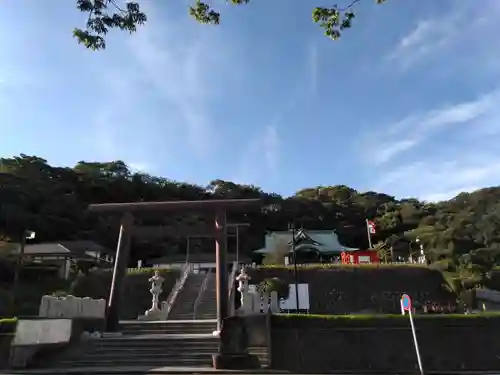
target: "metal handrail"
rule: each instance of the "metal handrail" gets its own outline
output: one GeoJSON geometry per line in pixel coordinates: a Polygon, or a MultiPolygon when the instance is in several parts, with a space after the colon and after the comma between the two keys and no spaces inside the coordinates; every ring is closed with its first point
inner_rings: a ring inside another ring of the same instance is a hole
{"type": "Polygon", "coordinates": [[[178,295],[183,288],[188,277],[192,270],[192,265],[186,262],[182,269],[181,275],[178,279],[172,290],[166,300],[166,301],[162,302],[162,308],[165,312],[165,318],[167,318],[178,295]]]}
{"type": "Polygon", "coordinates": [[[209,279],[212,273],[210,268],[210,270],[208,270],[206,276],[203,281],[198,293],[197,297],[194,303],[193,314],[193,319],[194,321],[197,317],[197,310],[201,301],[203,293],[206,291],[208,284],[209,279]]]}

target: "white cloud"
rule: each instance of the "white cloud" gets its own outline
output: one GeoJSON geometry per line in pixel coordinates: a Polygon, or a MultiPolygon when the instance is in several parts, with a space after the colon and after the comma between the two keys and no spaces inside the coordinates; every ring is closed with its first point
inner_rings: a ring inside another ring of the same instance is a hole
{"type": "MultiPolygon", "coordinates": [[[[468,93],[478,93],[472,99],[438,104],[426,110],[419,110],[385,124],[381,121],[372,125],[373,130],[362,143],[365,162],[370,166],[373,177],[373,189],[400,196],[412,196],[431,201],[447,199],[463,191],[472,191],[482,187],[500,184],[500,153],[496,137],[500,132],[500,87],[492,91],[500,76],[500,50],[495,48],[500,30],[498,22],[500,15],[500,8],[498,0],[484,0],[479,8],[474,1],[448,2],[449,6],[435,5],[441,11],[417,22],[404,33],[384,61],[384,67],[392,72],[399,68],[408,73],[410,68],[423,68],[412,72],[422,76],[406,77],[415,80],[425,77],[430,80],[437,79],[450,88],[469,86],[468,93]]],[[[431,93],[432,98],[439,100],[439,94],[431,93]]]]}
{"type": "Polygon", "coordinates": [[[378,130],[376,134],[370,134],[370,142],[378,145],[376,154],[370,153],[367,157],[372,165],[380,165],[389,162],[397,156],[418,146],[442,131],[479,133],[483,131],[491,133],[494,125],[500,132],[500,123],[492,124],[491,118],[500,118],[500,108],[498,104],[500,100],[500,89],[482,96],[474,100],[445,106],[420,113],[412,114],[388,126],[378,125],[376,129],[388,129],[384,131],[378,130]]]}
{"type": "Polygon", "coordinates": [[[131,171],[131,172],[136,173],[136,172],[141,173],[151,173],[154,171],[154,167],[150,164],[149,163],[137,162],[131,162],[133,163],[128,163],[128,166],[131,171]]]}
{"type": "Polygon", "coordinates": [[[408,140],[395,141],[391,143],[386,145],[382,145],[381,147],[377,147],[377,152],[371,155],[371,161],[377,165],[382,164],[387,162],[395,156],[400,153],[408,150],[413,147],[418,143],[417,139],[406,139],[408,140]]]}
{"type": "Polygon", "coordinates": [[[450,16],[449,18],[445,18],[438,20],[433,19],[420,21],[407,35],[403,36],[393,51],[389,53],[387,60],[398,63],[402,69],[407,69],[413,64],[453,42],[455,33],[459,25],[456,20],[456,16],[450,16]]]}
{"type": "Polygon", "coordinates": [[[368,156],[375,175],[374,190],[381,191],[398,196],[409,196],[431,201],[448,199],[463,191],[474,191],[481,187],[500,184],[500,151],[492,134],[500,132],[500,106],[500,91],[494,91],[471,101],[450,105],[424,112],[410,115],[377,134],[378,139],[374,143],[378,145],[368,156]],[[437,135],[444,135],[445,142],[436,140],[437,135]],[[406,159],[397,158],[405,153],[406,159]]]}
{"type": "Polygon", "coordinates": [[[462,192],[470,192],[486,186],[492,186],[500,183],[500,157],[491,154],[480,157],[463,156],[453,160],[436,161],[432,163],[418,162],[408,165],[404,165],[391,172],[383,174],[377,181],[376,189],[398,196],[402,195],[420,198],[429,201],[437,201],[451,198],[462,192]]]}
{"type": "Polygon", "coordinates": [[[491,44],[496,42],[496,36],[500,30],[497,20],[500,15],[500,8],[497,0],[484,0],[479,7],[474,1],[453,2],[453,7],[442,11],[419,21],[406,34],[401,37],[395,47],[386,55],[386,60],[392,68],[396,67],[406,70],[428,59],[439,59],[443,53],[452,53],[463,58],[464,54],[469,54],[468,58],[475,57],[481,61],[488,60],[487,63],[498,61],[497,57],[490,61],[491,55],[500,56],[499,52],[491,48],[491,44]],[[490,43],[482,43],[489,40],[490,43]]]}

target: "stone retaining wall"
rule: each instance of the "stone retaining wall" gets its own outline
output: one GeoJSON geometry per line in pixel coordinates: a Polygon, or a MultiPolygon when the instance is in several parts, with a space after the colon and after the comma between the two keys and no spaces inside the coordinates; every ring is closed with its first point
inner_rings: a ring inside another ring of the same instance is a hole
{"type": "MultiPolygon", "coordinates": [[[[406,293],[410,295],[415,306],[422,306],[428,301],[444,304],[455,302],[456,296],[446,289],[446,282],[440,272],[427,267],[411,265],[387,266],[343,266],[327,268],[300,267],[298,271],[298,282],[309,284],[310,313],[317,314],[346,314],[370,311],[376,313],[398,313],[400,309],[399,301],[402,294],[406,293]]],[[[271,268],[248,269],[251,284],[257,284],[266,278],[278,277],[285,282],[291,284],[295,282],[293,267],[271,268]]]]}
{"type": "MultiPolygon", "coordinates": [[[[271,317],[271,363],[273,369],[297,372],[311,372],[322,373],[345,372],[412,373],[418,371],[417,362],[408,318],[400,316],[382,316],[377,318],[343,317],[332,318],[289,315],[271,317]]],[[[416,317],[415,322],[424,369],[428,371],[446,371],[475,370],[479,371],[500,370],[500,342],[496,336],[500,329],[500,315],[490,316],[421,315],[416,317]]]]}

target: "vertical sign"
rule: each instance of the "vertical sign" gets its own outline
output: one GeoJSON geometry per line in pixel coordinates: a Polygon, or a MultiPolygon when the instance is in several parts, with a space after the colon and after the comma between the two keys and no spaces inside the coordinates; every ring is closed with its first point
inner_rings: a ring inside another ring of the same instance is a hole
{"type": "Polygon", "coordinates": [[[408,312],[411,327],[413,338],[417,359],[420,372],[421,375],[424,375],[424,373],[421,359],[419,349],[413,318],[412,311],[412,305],[410,297],[406,294],[403,294],[400,301],[402,315],[405,315],[406,312],[408,312]]]}

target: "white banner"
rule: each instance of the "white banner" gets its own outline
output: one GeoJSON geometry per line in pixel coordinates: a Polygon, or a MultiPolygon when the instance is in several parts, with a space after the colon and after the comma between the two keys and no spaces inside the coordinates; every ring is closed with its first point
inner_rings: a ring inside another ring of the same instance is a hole
{"type": "MultiPolygon", "coordinates": [[[[308,284],[298,284],[299,310],[309,310],[310,307],[309,298],[308,284]]],[[[297,310],[296,296],[295,291],[295,284],[291,284],[289,287],[289,295],[287,299],[280,301],[280,309],[285,310],[297,310]]]]}

